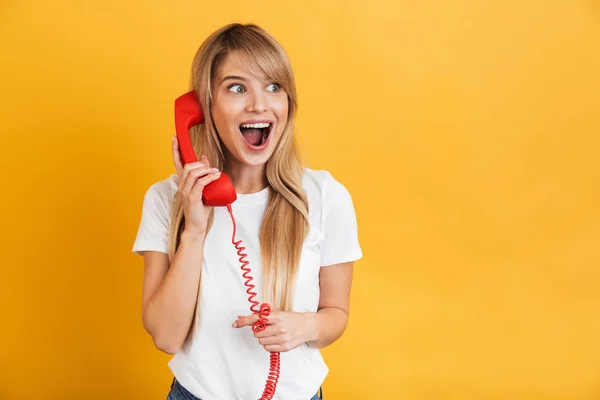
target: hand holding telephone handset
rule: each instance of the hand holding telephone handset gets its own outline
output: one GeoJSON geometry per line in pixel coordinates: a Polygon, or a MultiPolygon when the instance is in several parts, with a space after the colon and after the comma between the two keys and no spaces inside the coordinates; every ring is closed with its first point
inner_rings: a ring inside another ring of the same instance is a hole
{"type": "MultiPolygon", "coordinates": [[[[175,120],[177,137],[182,160],[184,164],[186,164],[198,161],[192,146],[189,134],[189,129],[193,126],[204,122],[204,117],[200,106],[197,101],[195,92],[191,91],[181,96],[175,100],[175,120]]],[[[204,204],[208,206],[227,206],[234,202],[237,198],[235,190],[230,180],[225,173],[221,173],[221,177],[204,187],[202,199],[204,204]]]]}
{"type": "MultiPolygon", "coordinates": [[[[267,317],[270,313],[270,306],[264,303],[259,305],[259,302],[253,299],[257,294],[252,290],[255,286],[250,283],[253,279],[250,275],[251,270],[247,266],[249,262],[244,260],[247,255],[242,252],[246,249],[241,246],[241,240],[235,241],[236,228],[235,219],[233,215],[231,205],[237,198],[235,190],[229,178],[222,172],[219,178],[208,184],[203,188],[202,199],[203,203],[208,206],[226,207],[231,217],[233,225],[232,242],[237,250],[243,272],[242,276],[246,279],[245,284],[247,288],[246,293],[250,296],[248,300],[251,304],[250,310],[254,313],[259,315],[259,320],[252,326],[253,332],[259,332],[265,329],[268,321],[267,317]]],[[[195,91],[189,91],[175,100],[175,117],[176,133],[183,164],[196,162],[197,158],[193,149],[188,130],[193,126],[204,122],[204,116],[195,91]]],[[[267,380],[263,394],[259,400],[271,400],[274,395],[279,377],[280,361],[280,353],[271,351],[269,376],[267,380]]]]}

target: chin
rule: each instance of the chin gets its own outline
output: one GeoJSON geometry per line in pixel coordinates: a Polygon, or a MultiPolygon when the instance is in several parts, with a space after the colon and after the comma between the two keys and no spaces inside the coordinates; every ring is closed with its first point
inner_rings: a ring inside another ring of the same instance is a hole
{"type": "Polygon", "coordinates": [[[239,152],[240,157],[239,161],[245,165],[255,167],[261,166],[266,164],[271,157],[273,153],[273,149],[267,148],[260,153],[246,150],[242,147],[239,152]]]}

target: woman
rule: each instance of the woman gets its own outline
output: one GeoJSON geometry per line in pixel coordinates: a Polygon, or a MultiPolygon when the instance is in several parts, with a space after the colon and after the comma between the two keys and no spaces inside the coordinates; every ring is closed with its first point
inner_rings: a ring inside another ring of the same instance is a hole
{"type": "Polygon", "coordinates": [[[265,31],[254,25],[231,24],[213,33],[200,47],[193,61],[191,84],[205,113],[205,122],[193,128],[189,134],[199,161],[182,166],[176,137],[172,145],[176,174],[153,184],[145,194],[140,225],[132,252],[144,256],[143,323],[157,348],[174,356],[168,365],[175,376],[167,399],[238,400],[257,400],[265,391],[272,354],[279,353],[281,369],[273,399],[304,400],[323,398],[320,389],[328,370],[319,350],[341,337],[347,323],[353,262],[363,256],[358,241],[356,218],[350,194],[329,172],[301,167],[293,132],[293,123],[297,105],[294,77],[288,58],[281,46],[265,31]],[[232,242],[232,219],[225,207],[206,207],[201,202],[203,188],[218,177],[223,170],[235,186],[237,200],[231,205],[237,228],[236,239],[242,242],[258,297],[271,307],[266,329],[256,333],[251,327],[259,317],[252,313],[239,256],[232,242]]]}

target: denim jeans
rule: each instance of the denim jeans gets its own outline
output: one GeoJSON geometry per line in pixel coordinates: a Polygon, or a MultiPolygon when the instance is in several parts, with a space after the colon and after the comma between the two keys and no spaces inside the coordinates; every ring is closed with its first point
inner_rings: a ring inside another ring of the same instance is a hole
{"type": "MultiPolygon", "coordinates": [[[[201,400],[193,395],[188,391],[174,378],[172,383],[170,392],[168,393],[167,400],[201,400]]],[[[323,400],[323,392],[321,387],[317,393],[309,400],[323,400]]]]}

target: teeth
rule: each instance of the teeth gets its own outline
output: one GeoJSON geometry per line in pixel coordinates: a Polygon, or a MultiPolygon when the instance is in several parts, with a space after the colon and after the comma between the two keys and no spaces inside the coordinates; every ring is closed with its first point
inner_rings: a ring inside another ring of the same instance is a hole
{"type": "Polygon", "coordinates": [[[266,128],[270,126],[270,124],[268,123],[257,123],[253,124],[242,124],[241,127],[244,128],[266,128]]]}

